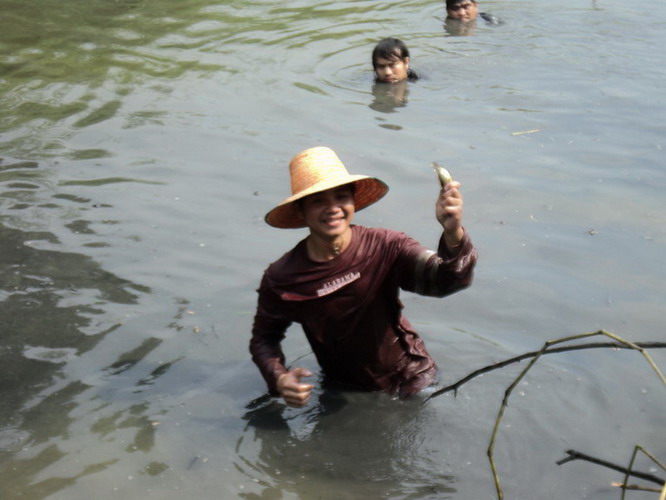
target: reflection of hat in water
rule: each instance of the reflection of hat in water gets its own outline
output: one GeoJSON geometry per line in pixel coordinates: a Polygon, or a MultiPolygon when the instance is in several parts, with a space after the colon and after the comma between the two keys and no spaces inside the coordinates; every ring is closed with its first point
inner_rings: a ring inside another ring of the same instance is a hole
{"type": "Polygon", "coordinates": [[[310,195],[348,184],[355,184],[354,197],[355,212],[374,203],[383,197],[388,190],[388,186],[379,179],[363,175],[350,175],[347,170],[334,151],[326,147],[314,147],[301,152],[293,158],[289,166],[290,170],[292,196],[286,199],[265,216],[265,220],[269,225],[280,228],[298,228],[306,226],[300,210],[295,202],[310,195]]]}

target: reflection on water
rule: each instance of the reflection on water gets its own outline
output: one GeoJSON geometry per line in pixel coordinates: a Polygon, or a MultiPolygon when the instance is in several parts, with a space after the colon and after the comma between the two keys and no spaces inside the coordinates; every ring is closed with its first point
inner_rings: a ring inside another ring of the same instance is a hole
{"type": "Polygon", "coordinates": [[[446,18],[444,22],[444,29],[448,35],[453,36],[470,36],[474,34],[476,30],[476,20],[468,22],[464,22],[460,20],[454,19],[446,18]]]}
{"type": "Polygon", "coordinates": [[[6,473],[0,469],[0,477],[3,481],[3,494],[10,498],[18,498],[43,499],[55,494],[72,485],[86,476],[103,471],[116,461],[111,461],[88,465],[78,474],[68,477],[54,477],[44,480],[37,480],[38,472],[45,469],[49,466],[55,464],[62,459],[66,458],[66,454],[60,451],[54,444],[43,449],[31,460],[20,461],[13,461],[11,473],[6,473]]]}
{"type": "MultiPolygon", "coordinates": [[[[205,57],[191,59],[183,49],[195,46],[204,50],[208,40],[234,35],[222,28],[237,16],[232,10],[202,11],[210,4],[202,0],[183,2],[162,2],[158,10],[142,0],[72,2],[14,1],[4,0],[2,6],[4,20],[0,40],[8,56],[0,59],[0,73],[4,81],[12,85],[0,90],[4,111],[0,120],[1,146],[15,157],[55,156],[71,148],[67,143],[76,131],[117,117],[129,95],[146,82],[159,93],[168,94],[174,82],[187,73],[198,72],[224,72],[228,70],[220,60],[208,62],[205,57]]],[[[149,109],[132,112],[125,126],[134,127],[144,123],[159,122],[162,111],[149,109]]],[[[109,157],[114,153],[104,150],[85,149],[68,153],[72,159],[109,157]]]]}
{"type": "Polygon", "coordinates": [[[3,349],[0,354],[4,368],[0,385],[4,394],[0,407],[0,420],[9,422],[16,418],[24,404],[35,396],[35,391],[51,382],[58,374],[60,365],[68,360],[60,354],[74,349],[79,355],[93,348],[99,341],[120,325],[114,324],[97,331],[93,327],[97,316],[104,314],[104,303],[135,304],[137,300],[136,286],[103,270],[86,255],[35,249],[30,245],[37,240],[55,240],[54,235],[47,233],[29,233],[0,225],[0,258],[2,262],[0,277],[2,300],[0,304],[0,317],[4,318],[3,349]],[[93,305],[89,300],[89,294],[93,289],[98,302],[93,305]],[[42,353],[36,356],[37,349],[42,353]]]}
{"type": "Polygon", "coordinates": [[[304,409],[291,409],[274,399],[268,398],[254,402],[243,417],[249,425],[237,444],[238,460],[235,465],[250,478],[258,480],[264,487],[260,497],[253,493],[241,494],[242,498],[280,498],[284,492],[291,492],[302,498],[343,499],[372,498],[452,498],[454,478],[442,471],[441,457],[432,455],[425,444],[434,414],[423,407],[421,398],[406,400],[393,399],[382,393],[367,394],[342,392],[328,390],[319,394],[315,402],[304,409]],[[346,489],[341,490],[334,485],[343,483],[346,489]],[[257,445],[259,447],[258,456],[254,456],[257,445]],[[250,439],[251,446],[243,442],[250,439]]]}
{"type": "MultiPolygon", "coordinates": [[[[35,248],[35,242],[42,241],[57,243],[57,238],[49,232],[26,232],[0,224],[0,317],[3,321],[0,382],[0,481],[3,485],[3,498],[44,498],[75,482],[82,477],[102,470],[116,460],[81,466],[81,473],[70,477],[55,477],[45,480],[38,480],[39,473],[67,455],[52,441],[67,439],[76,419],[71,413],[78,405],[77,401],[91,386],[80,381],[67,381],[62,371],[67,363],[93,349],[107,336],[119,327],[119,323],[107,325],[104,319],[106,304],[134,305],[145,288],[103,270],[90,257],[80,254],[35,248]],[[36,452],[31,457],[7,462],[11,455],[32,447],[36,452]]],[[[139,432],[137,448],[151,446],[150,435],[139,432]]],[[[146,429],[145,425],[127,420],[122,424],[146,429]]]]}
{"type": "Polygon", "coordinates": [[[394,83],[389,83],[377,82],[373,84],[372,93],[374,97],[374,101],[368,106],[372,109],[384,113],[388,113],[395,112],[396,108],[402,107],[406,106],[409,93],[409,82],[406,80],[394,83]]]}

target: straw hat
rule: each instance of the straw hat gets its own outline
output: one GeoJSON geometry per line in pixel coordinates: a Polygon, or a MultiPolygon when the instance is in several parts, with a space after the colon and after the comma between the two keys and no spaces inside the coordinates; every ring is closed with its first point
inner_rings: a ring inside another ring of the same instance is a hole
{"type": "Polygon", "coordinates": [[[290,171],[292,196],[286,199],[265,216],[265,220],[269,225],[280,228],[300,228],[306,226],[298,206],[295,202],[307,196],[347,184],[355,183],[354,202],[356,212],[374,203],[383,197],[388,190],[388,186],[379,179],[363,175],[350,175],[345,167],[334,151],[327,147],[314,147],[301,152],[293,158],[289,165],[290,171]]]}

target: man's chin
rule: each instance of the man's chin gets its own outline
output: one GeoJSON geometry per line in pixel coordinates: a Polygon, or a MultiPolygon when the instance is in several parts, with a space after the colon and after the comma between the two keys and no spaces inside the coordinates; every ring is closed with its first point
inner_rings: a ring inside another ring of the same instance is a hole
{"type": "Polygon", "coordinates": [[[326,224],[322,224],[322,228],[328,233],[335,233],[339,232],[343,229],[343,225],[342,223],[338,223],[334,224],[324,223],[326,224]]]}

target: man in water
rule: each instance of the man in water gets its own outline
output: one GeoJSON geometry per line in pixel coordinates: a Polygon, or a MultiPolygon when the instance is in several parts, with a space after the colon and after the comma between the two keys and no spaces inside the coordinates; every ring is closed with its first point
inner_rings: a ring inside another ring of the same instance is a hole
{"type": "Polygon", "coordinates": [[[469,27],[473,25],[478,17],[480,17],[485,20],[487,24],[494,25],[498,25],[503,23],[502,21],[491,14],[485,13],[479,13],[478,8],[477,0],[446,0],[446,7],[447,15],[446,22],[447,30],[451,29],[452,34],[470,34],[469,27]]]}
{"type": "Polygon", "coordinates": [[[418,79],[418,75],[410,68],[410,56],[409,51],[404,42],[396,38],[385,38],[378,43],[375,47],[372,54],[372,62],[375,75],[375,82],[390,83],[396,83],[407,80],[414,81],[418,79]]]}
{"type": "Polygon", "coordinates": [[[250,345],[252,358],[263,376],[272,395],[282,397],[289,406],[303,406],[309,401],[314,386],[300,379],[313,375],[308,369],[287,366],[281,343],[291,323],[300,323],[325,377],[324,382],[335,387],[367,391],[380,390],[400,396],[409,396],[436,382],[437,366],[426,349],[423,341],[403,315],[399,294],[400,289],[435,297],[444,297],[471,285],[477,254],[462,224],[463,201],[459,182],[447,181],[438,194],[435,205],[436,219],[443,229],[436,252],[428,249],[403,233],[386,229],[365,227],[351,224],[355,212],[373,204],[386,194],[389,187],[379,179],[362,175],[350,175],[334,151],[325,147],[315,147],[297,154],[290,163],[292,194],[265,216],[267,224],[280,228],[308,228],[308,236],[265,270],[258,292],[259,296],[250,345]]]}
{"type": "Polygon", "coordinates": [[[385,38],[376,45],[372,54],[372,63],[375,77],[372,91],[375,99],[370,108],[379,111],[389,113],[395,111],[395,108],[405,106],[407,101],[408,89],[408,83],[418,79],[418,75],[410,67],[410,56],[409,51],[403,41],[395,38],[385,38]]]}

